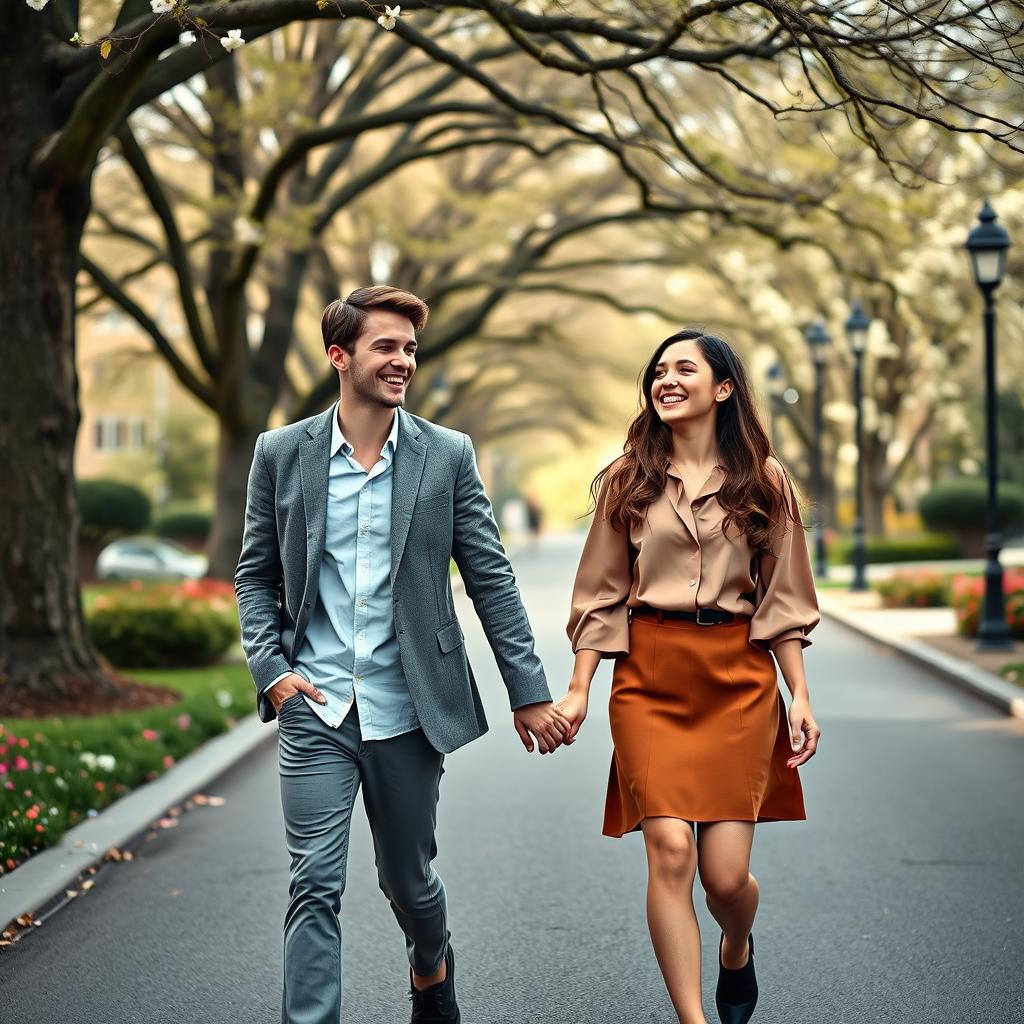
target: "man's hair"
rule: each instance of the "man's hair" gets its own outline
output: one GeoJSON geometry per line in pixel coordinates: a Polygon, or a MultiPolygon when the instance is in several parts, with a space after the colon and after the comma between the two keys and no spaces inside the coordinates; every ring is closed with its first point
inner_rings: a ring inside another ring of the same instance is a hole
{"type": "Polygon", "coordinates": [[[417,333],[426,325],[429,313],[427,304],[412,293],[387,285],[358,288],[345,298],[333,301],[324,310],[321,325],[325,351],[335,344],[351,354],[358,338],[363,331],[368,313],[374,310],[384,310],[396,313],[409,319],[417,333]]]}

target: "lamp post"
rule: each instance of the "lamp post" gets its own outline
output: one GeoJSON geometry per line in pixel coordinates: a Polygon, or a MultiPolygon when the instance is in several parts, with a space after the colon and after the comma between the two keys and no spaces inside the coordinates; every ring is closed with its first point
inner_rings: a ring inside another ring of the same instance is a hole
{"type": "Polygon", "coordinates": [[[850,589],[855,592],[867,590],[865,534],[863,507],[863,413],[862,390],[862,364],[870,321],[859,301],[854,301],[851,313],[844,326],[848,341],[855,358],[854,371],[854,385],[856,412],[855,442],[857,455],[855,475],[855,516],[853,552],[854,573],[850,589]]]}
{"type": "Polygon", "coordinates": [[[782,367],[778,361],[774,361],[768,368],[766,372],[767,389],[769,397],[771,442],[773,449],[778,450],[779,446],[777,422],[779,403],[785,390],[785,384],[782,367]]]}
{"type": "Polygon", "coordinates": [[[822,320],[818,319],[809,325],[805,332],[805,340],[810,348],[815,369],[815,389],[814,420],[815,440],[813,460],[813,480],[817,509],[815,531],[816,565],[816,574],[821,578],[827,577],[827,568],[824,531],[824,486],[822,468],[823,424],[823,403],[824,371],[830,337],[822,320]]]}
{"type": "Polygon", "coordinates": [[[994,293],[1001,283],[1005,273],[1007,251],[1011,244],[1008,232],[996,222],[996,215],[986,198],[979,215],[979,222],[969,233],[966,244],[975,281],[984,298],[986,447],[987,475],[985,598],[976,647],[980,650],[1005,650],[1013,647],[1012,636],[1006,619],[1003,589],[1003,572],[999,559],[1002,544],[998,511],[998,465],[995,314],[994,293]]]}

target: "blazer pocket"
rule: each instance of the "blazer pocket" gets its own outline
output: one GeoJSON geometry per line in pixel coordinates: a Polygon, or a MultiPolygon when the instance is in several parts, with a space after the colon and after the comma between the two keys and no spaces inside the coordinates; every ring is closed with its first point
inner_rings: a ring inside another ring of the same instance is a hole
{"type": "Polygon", "coordinates": [[[414,514],[420,513],[438,508],[450,507],[451,503],[451,494],[448,490],[438,494],[430,495],[418,500],[414,506],[414,514]]]}
{"type": "Polygon", "coordinates": [[[460,624],[457,619],[453,621],[440,629],[437,633],[437,638],[440,648],[443,653],[448,653],[456,649],[464,643],[464,636],[460,624]]]}

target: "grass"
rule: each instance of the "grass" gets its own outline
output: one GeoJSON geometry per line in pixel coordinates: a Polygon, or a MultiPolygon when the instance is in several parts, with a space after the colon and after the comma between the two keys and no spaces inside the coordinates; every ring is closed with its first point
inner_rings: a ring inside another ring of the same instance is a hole
{"type": "Polygon", "coordinates": [[[174,763],[254,710],[253,685],[245,663],[226,663],[195,669],[128,671],[124,672],[136,681],[166,686],[180,693],[182,699],[170,706],[87,717],[64,716],[41,719],[10,719],[0,722],[0,876],[34,854],[57,843],[68,828],[94,815],[121,796],[168,770],[174,763]]]}

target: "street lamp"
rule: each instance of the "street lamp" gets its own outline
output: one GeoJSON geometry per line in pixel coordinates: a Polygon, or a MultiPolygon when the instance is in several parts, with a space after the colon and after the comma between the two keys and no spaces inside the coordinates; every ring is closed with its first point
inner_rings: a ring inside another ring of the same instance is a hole
{"type": "Polygon", "coordinates": [[[815,393],[814,418],[815,442],[813,452],[813,479],[817,509],[815,531],[816,560],[817,564],[816,573],[821,578],[825,578],[827,574],[824,528],[824,489],[822,467],[823,427],[823,405],[824,371],[830,337],[820,317],[810,324],[805,332],[805,340],[810,348],[815,369],[815,393]]]}
{"type": "Polygon", "coordinates": [[[997,493],[998,468],[995,315],[994,293],[1001,283],[1005,273],[1007,251],[1011,244],[1008,232],[996,222],[996,215],[986,198],[979,215],[979,223],[970,231],[966,243],[975,282],[982,292],[985,304],[984,321],[986,371],[985,392],[987,481],[985,597],[977,644],[978,650],[1005,650],[1013,647],[1012,636],[1006,619],[1003,589],[1003,572],[999,559],[1002,541],[999,525],[997,493]]]}
{"type": "Polygon", "coordinates": [[[769,397],[771,442],[774,449],[778,450],[779,446],[777,425],[779,404],[786,388],[782,367],[778,361],[774,361],[768,368],[766,372],[766,380],[769,397]]]}
{"type": "Polygon", "coordinates": [[[855,516],[853,553],[854,569],[851,591],[864,591],[868,589],[865,570],[866,560],[864,519],[863,512],[863,416],[862,389],[862,364],[870,321],[859,301],[854,301],[851,313],[844,326],[849,345],[855,357],[854,374],[854,386],[856,410],[856,449],[857,453],[855,485],[855,516]]]}

